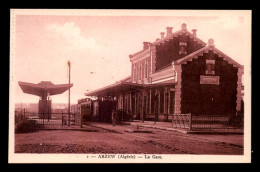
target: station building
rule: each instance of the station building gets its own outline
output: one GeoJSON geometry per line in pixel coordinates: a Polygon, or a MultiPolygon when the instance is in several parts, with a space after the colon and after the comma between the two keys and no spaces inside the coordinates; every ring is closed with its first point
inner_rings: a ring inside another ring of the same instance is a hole
{"type": "Polygon", "coordinates": [[[111,85],[89,92],[85,93],[86,96],[94,96],[98,98],[94,111],[98,114],[98,102],[110,100],[116,102],[115,109],[125,111],[135,119],[166,121],[171,120],[172,114],[182,114],[191,113],[192,115],[231,116],[235,116],[241,113],[242,85],[243,66],[231,58],[215,47],[213,39],[209,39],[207,44],[197,37],[195,28],[189,33],[185,22],[178,31],[173,32],[173,27],[166,27],[166,33],[160,32],[161,38],[153,42],[143,42],[143,49],[128,56],[132,65],[131,75],[111,85]]]}

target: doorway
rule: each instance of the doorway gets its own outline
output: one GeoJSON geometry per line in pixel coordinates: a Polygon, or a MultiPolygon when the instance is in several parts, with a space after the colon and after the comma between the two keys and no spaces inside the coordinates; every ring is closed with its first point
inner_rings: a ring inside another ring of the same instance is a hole
{"type": "Polygon", "coordinates": [[[201,110],[200,115],[205,115],[210,116],[219,115],[220,110],[221,112],[221,106],[218,97],[218,92],[219,92],[217,88],[213,86],[209,85],[205,85],[201,91],[201,96],[200,94],[201,100],[201,110]]]}

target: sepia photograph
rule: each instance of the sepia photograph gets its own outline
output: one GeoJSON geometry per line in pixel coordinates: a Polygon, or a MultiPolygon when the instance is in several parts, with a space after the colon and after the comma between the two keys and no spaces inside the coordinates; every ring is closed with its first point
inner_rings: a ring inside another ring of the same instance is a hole
{"type": "Polygon", "coordinates": [[[10,66],[9,133],[9,163],[251,163],[251,10],[129,10],[59,9],[10,9],[10,66]]]}

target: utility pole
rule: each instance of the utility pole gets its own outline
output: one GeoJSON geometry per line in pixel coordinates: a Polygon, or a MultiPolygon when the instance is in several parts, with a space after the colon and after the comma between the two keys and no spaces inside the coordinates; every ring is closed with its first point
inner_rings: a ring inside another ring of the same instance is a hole
{"type": "MultiPolygon", "coordinates": [[[[70,88],[69,86],[68,94],[69,94],[68,97],[68,127],[70,127],[70,88]]],[[[69,84],[70,86],[70,61],[68,61],[69,73],[69,84]]]]}

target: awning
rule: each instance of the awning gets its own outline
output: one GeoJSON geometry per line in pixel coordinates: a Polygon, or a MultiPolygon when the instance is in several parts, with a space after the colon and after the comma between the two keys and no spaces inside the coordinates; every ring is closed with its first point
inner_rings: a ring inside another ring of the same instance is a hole
{"type": "Polygon", "coordinates": [[[119,81],[114,84],[110,85],[107,86],[96,90],[85,93],[86,96],[114,96],[118,93],[123,91],[134,90],[142,89],[144,86],[143,84],[130,83],[130,82],[119,81]]]}
{"type": "Polygon", "coordinates": [[[136,91],[141,90],[147,88],[153,88],[163,86],[170,86],[175,84],[173,83],[166,83],[148,84],[140,84],[128,82],[120,81],[108,86],[92,91],[85,93],[85,96],[97,96],[95,97],[104,96],[114,96],[121,92],[125,92],[136,91]]]}
{"type": "Polygon", "coordinates": [[[19,81],[18,83],[21,88],[22,89],[24,93],[40,96],[42,97],[44,95],[44,91],[50,92],[49,93],[49,95],[52,95],[61,94],[73,86],[73,84],[63,84],[55,85],[50,82],[41,82],[38,84],[28,83],[19,81]]]}

